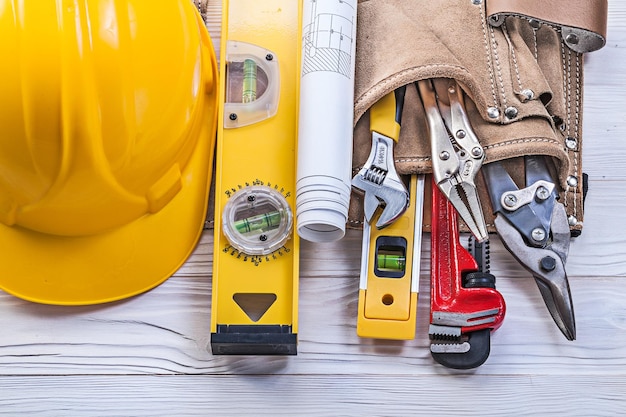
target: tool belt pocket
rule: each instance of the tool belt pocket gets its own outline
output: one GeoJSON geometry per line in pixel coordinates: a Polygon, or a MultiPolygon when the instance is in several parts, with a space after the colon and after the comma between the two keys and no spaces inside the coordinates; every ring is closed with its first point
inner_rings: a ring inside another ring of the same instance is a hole
{"type": "MultiPolygon", "coordinates": [[[[397,0],[370,0],[360,2],[358,7],[353,174],[357,173],[367,159],[371,138],[368,109],[383,96],[403,85],[407,85],[399,141],[394,150],[395,169],[402,175],[432,173],[431,143],[425,110],[415,85],[418,80],[432,79],[438,94],[453,78],[464,90],[466,114],[485,154],[484,164],[502,160],[513,178],[523,184],[524,172],[523,155],[544,155],[553,160],[554,176],[560,200],[565,206],[573,233],[579,233],[583,223],[583,190],[586,186],[582,169],[583,53],[603,46],[606,27],[606,1],[575,1],[567,3],[565,16],[552,17],[553,7],[539,2],[522,2],[498,0],[444,0],[436,2],[397,0]]],[[[494,232],[492,209],[483,179],[479,172],[476,182],[488,230],[494,232]]],[[[352,193],[348,226],[359,228],[363,223],[362,197],[361,193],[352,193]]],[[[429,213],[425,213],[424,230],[430,231],[429,213]]]]}

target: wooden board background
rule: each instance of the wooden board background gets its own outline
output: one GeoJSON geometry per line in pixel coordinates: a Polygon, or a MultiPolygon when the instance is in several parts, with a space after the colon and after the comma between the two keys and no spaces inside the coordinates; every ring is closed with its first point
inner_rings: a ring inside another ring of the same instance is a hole
{"type": "MultiPolygon", "coordinates": [[[[626,230],[624,218],[626,185],[626,2],[611,0],[609,8],[609,33],[607,47],[588,56],[585,65],[584,171],[591,177],[583,235],[573,242],[567,268],[576,311],[578,335],[576,342],[567,342],[553,324],[534,283],[497,241],[492,246],[492,269],[509,307],[504,324],[492,337],[492,353],[484,365],[472,371],[454,371],[435,364],[428,351],[428,292],[429,250],[423,252],[421,294],[416,339],[407,342],[360,340],[355,333],[361,233],[351,230],[342,241],[332,244],[302,243],[301,254],[299,355],[292,357],[213,357],[207,347],[209,339],[212,237],[207,231],[193,256],[176,275],[156,289],[132,299],[105,305],[85,307],[58,307],[32,304],[0,292],[0,415],[141,415],[164,416],[205,415],[455,415],[478,416],[533,415],[599,416],[626,415],[626,230]]],[[[209,1],[209,27],[215,42],[219,41],[220,1],[209,1]]],[[[428,234],[423,247],[429,248],[428,234]]]]}

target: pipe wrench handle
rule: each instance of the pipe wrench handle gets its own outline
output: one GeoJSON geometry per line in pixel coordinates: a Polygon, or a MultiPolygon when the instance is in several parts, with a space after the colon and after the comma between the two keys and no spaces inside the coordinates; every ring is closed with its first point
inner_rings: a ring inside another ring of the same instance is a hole
{"type": "Polygon", "coordinates": [[[448,325],[461,328],[463,334],[483,329],[497,329],[502,323],[505,312],[505,304],[502,295],[493,288],[483,287],[472,287],[465,285],[464,278],[478,271],[478,264],[468,251],[460,244],[459,238],[457,214],[453,206],[433,182],[432,193],[432,198],[431,277],[431,324],[448,325]],[[464,323],[442,323],[435,319],[438,315],[461,317],[468,317],[464,323]],[[478,312],[491,312],[487,314],[482,314],[480,320],[472,318],[478,312]]]}

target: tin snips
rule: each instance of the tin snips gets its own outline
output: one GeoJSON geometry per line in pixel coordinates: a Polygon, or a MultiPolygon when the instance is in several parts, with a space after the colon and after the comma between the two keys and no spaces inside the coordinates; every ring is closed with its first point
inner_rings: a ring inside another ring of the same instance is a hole
{"type": "Polygon", "coordinates": [[[495,216],[495,226],[503,243],[520,264],[533,275],[546,305],[556,324],[568,340],[575,340],[576,334],[574,310],[565,267],[571,235],[564,205],[558,201],[556,186],[543,156],[525,156],[524,160],[525,170],[525,187],[520,189],[500,162],[487,163],[483,168],[483,174],[487,184],[495,216]]]}
{"type": "Polygon", "coordinates": [[[433,175],[437,186],[452,204],[469,229],[479,242],[485,241],[488,237],[484,217],[474,181],[476,174],[480,169],[485,158],[484,151],[471,127],[465,110],[462,90],[455,80],[443,80],[438,81],[426,80],[417,81],[416,84],[426,115],[430,137],[433,175]],[[446,87],[445,94],[439,95],[435,87],[436,83],[445,83],[446,87]]]}

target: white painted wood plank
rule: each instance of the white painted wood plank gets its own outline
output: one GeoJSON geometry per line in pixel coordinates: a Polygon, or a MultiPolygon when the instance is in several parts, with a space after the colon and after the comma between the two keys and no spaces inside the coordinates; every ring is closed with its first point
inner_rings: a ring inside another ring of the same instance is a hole
{"type": "Polygon", "coordinates": [[[610,180],[626,178],[626,164],[624,160],[626,153],[626,91],[626,71],[624,67],[626,60],[626,2],[613,0],[609,2],[608,28],[607,43],[603,49],[589,54],[585,57],[585,73],[583,127],[583,171],[588,173],[593,180],[603,179],[610,180]]]}
{"type": "Polygon", "coordinates": [[[206,21],[206,25],[211,37],[218,62],[219,63],[220,54],[221,48],[220,49],[221,31],[222,3],[221,1],[209,1],[207,6],[206,21]]]}
{"type": "MultiPolygon", "coordinates": [[[[8,375],[186,373],[255,374],[358,374],[362,373],[431,375],[450,372],[433,363],[429,353],[427,332],[429,313],[427,279],[422,280],[416,339],[406,342],[361,340],[355,334],[358,278],[309,278],[301,280],[299,356],[278,358],[213,356],[208,352],[210,299],[209,281],[202,277],[183,277],[173,278],[151,292],[127,301],[104,306],[77,308],[33,305],[6,295],[0,296],[0,325],[4,334],[0,343],[0,374],[8,375]]],[[[626,373],[626,311],[623,307],[626,291],[623,280],[610,277],[573,278],[571,284],[578,316],[578,341],[567,342],[557,330],[547,312],[532,278],[499,277],[498,287],[507,301],[508,310],[504,325],[493,336],[491,357],[475,374],[570,374],[575,366],[577,373],[611,375],[626,373]]]]}
{"type": "Polygon", "coordinates": [[[572,241],[566,270],[570,276],[590,277],[595,275],[606,276],[626,277],[626,223],[625,219],[626,181],[591,179],[585,206],[585,215],[582,235],[572,241]]]}
{"type": "Polygon", "coordinates": [[[0,415],[81,416],[195,416],[199,415],[236,416],[250,415],[255,416],[414,416],[528,416],[547,415],[570,416],[622,416],[626,411],[626,406],[622,399],[626,386],[623,376],[608,376],[591,383],[586,376],[574,375],[565,378],[550,375],[490,376],[422,378],[418,376],[379,376],[366,374],[361,376],[298,375],[294,376],[274,375],[230,377],[182,376],[99,377],[5,377],[0,394],[0,415]]]}

